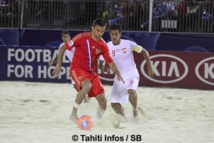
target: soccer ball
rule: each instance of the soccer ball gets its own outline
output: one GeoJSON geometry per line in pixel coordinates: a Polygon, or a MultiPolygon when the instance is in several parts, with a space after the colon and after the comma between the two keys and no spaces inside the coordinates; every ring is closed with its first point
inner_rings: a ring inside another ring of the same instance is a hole
{"type": "Polygon", "coordinates": [[[93,125],[93,121],[91,117],[92,116],[86,115],[84,115],[79,118],[78,119],[78,127],[82,130],[87,130],[91,129],[93,125]]]}

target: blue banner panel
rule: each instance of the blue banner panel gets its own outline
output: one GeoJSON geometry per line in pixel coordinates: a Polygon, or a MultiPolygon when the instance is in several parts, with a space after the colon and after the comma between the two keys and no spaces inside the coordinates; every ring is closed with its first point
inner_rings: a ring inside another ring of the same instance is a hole
{"type": "MultiPolygon", "coordinates": [[[[21,32],[21,44],[22,46],[26,45],[31,46],[43,46],[54,47],[58,47],[62,41],[61,36],[61,30],[36,30],[22,29],[21,32]]],[[[122,37],[124,39],[128,39],[136,42],[148,50],[155,50],[156,48],[156,43],[160,35],[160,33],[156,33],[138,32],[123,32],[122,37]]],[[[106,42],[110,41],[110,36],[108,31],[106,31],[103,36],[103,38],[106,42]]],[[[77,34],[85,31],[69,31],[71,34],[71,38],[75,36],[77,34]]]]}
{"type": "MultiPolygon", "coordinates": [[[[140,77],[140,86],[171,87],[189,88],[202,89],[213,89],[214,83],[214,58],[213,53],[186,52],[163,51],[152,50],[154,51],[149,51],[150,55],[151,63],[153,67],[155,74],[153,78],[149,77],[147,73],[148,70],[146,65],[146,61],[143,59],[141,54],[135,54],[136,65],[139,71],[140,77]]],[[[55,65],[49,67],[48,62],[53,59],[54,59],[58,52],[58,48],[46,47],[20,46],[22,47],[12,46],[0,46],[0,80],[13,81],[25,81],[44,82],[48,82],[71,83],[70,79],[69,72],[70,61],[63,55],[63,62],[60,75],[56,79],[52,74],[55,68],[55,65]]],[[[98,68],[97,73],[99,74],[103,84],[112,84],[114,75],[112,71],[105,73],[101,72],[98,68]]]]}
{"type": "MultiPolygon", "coordinates": [[[[159,33],[139,32],[123,32],[122,34],[122,38],[124,39],[128,39],[134,41],[148,50],[158,50],[177,51],[181,51],[206,52],[214,52],[213,44],[212,43],[214,40],[214,35],[209,34],[193,34],[165,33],[159,33]]],[[[62,40],[61,39],[61,30],[34,30],[25,29],[21,30],[21,45],[42,46],[54,47],[58,47],[62,40]]],[[[103,38],[106,42],[110,41],[109,31],[106,31],[103,36],[103,38]]],[[[71,35],[71,37],[73,37],[77,34],[84,31],[70,31],[71,35]]]]}
{"type": "Polygon", "coordinates": [[[181,51],[192,52],[190,51],[197,52],[214,52],[214,45],[213,47],[214,35],[212,34],[185,34],[161,33],[156,43],[156,47],[155,50],[159,50],[176,51],[181,51]]]}
{"type": "Polygon", "coordinates": [[[20,34],[19,29],[0,29],[0,45],[17,45],[21,44],[19,43],[20,39],[20,34]]]}
{"type": "MultiPolygon", "coordinates": [[[[57,47],[62,43],[61,34],[62,30],[38,30],[22,29],[21,32],[21,41],[20,46],[42,46],[53,47],[57,47]]],[[[79,33],[81,31],[71,31],[67,30],[71,33],[71,37],[72,37],[79,33]]]]}
{"type": "Polygon", "coordinates": [[[69,65],[70,67],[69,61],[66,57],[65,55],[63,58],[63,62],[60,75],[56,78],[55,79],[52,73],[56,65],[48,67],[48,62],[56,56],[58,52],[58,49],[47,47],[40,47],[24,46],[20,47],[12,46],[0,46],[0,54],[1,52],[0,59],[0,68],[1,66],[0,75],[0,80],[5,80],[9,81],[16,80],[30,81],[51,82],[70,82],[69,71],[69,65]]]}

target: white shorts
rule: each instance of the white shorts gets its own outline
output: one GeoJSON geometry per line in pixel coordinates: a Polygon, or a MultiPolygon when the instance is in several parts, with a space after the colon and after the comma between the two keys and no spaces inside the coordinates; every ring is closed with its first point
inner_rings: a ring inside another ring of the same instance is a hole
{"type": "Polygon", "coordinates": [[[122,81],[118,81],[117,77],[114,78],[114,81],[113,86],[111,92],[111,103],[122,103],[120,104],[128,103],[129,99],[128,101],[129,96],[127,91],[128,89],[132,89],[136,90],[138,88],[139,82],[139,74],[137,69],[131,71],[129,71],[125,73],[121,73],[121,75],[123,78],[125,82],[124,84],[122,81]]]}

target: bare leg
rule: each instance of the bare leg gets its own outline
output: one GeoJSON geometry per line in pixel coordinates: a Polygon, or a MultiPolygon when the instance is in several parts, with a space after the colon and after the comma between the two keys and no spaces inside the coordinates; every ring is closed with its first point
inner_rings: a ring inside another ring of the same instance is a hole
{"type": "Polygon", "coordinates": [[[97,99],[99,106],[97,112],[97,114],[98,118],[102,118],[103,115],[107,107],[107,102],[106,98],[104,94],[99,94],[101,95],[97,95],[95,98],[97,99]]]}
{"type": "Polygon", "coordinates": [[[91,89],[91,85],[90,81],[86,80],[85,80],[81,82],[81,87],[82,87],[80,91],[78,93],[76,97],[74,105],[72,111],[70,119],[76,123],[78,119],[77,113],[78,109],[78,107],[82,102],[85,96],[89,91],[91,89]]]}
{"type": "Polygon", "coordinates": [[[114,111],[118,114],[119,114],[124,117],[125,116],[123,107],[122,106],[120,103],[111,103],[111,105],[114,111]]]}
{"type": "Polygon", "coordinates": [[[130,102],[133,108],[133,116],[136,117],[138,116],[137,102],[137,95],[136,91],[132,89],[128,89],[129,99],[130,102]]]}
{"type": "Polygon", "coordinates": [[[73,88],[78,92],[78,89],[76,85],[77,84],[73,84],[73,88]]]}
{"type": "MultiPolygon", "coordinates": [[[[85,103],[90,101],[88,100],[90,99],[87,95],[86,93],[84,97],[84,101],[85,103]]],[[[73,84],[74,89],[78,92],[78,90],[76,86],[76,84],[73,84]]]]}

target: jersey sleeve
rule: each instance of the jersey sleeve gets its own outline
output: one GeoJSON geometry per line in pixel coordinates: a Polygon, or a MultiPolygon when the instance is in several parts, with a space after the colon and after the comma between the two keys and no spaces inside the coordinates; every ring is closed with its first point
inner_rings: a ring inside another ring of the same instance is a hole
{"type": "Polygon", "coordinates": [[[80,34],[78,34],[74,37],[68,42],[65,43],[65,46],[67,50],[71,50],[72,48],[77,46],[77,41],[81,38],[79,37],[83,37],[82,36],[81,32],[80,34]]]}
{"type": "Polygon", "coordinates": [[[71,50],[74,46],[73,47],[74,43],[71,39],[70,41],[65,43],[65,46],[67,50],[71,50]]]}
{"type": "Polygon", "coordinates": [[[107,44],[105,43],[104,47],[105,49],[102,55],[101,55],[105,61],[106,63],[110,63],[114,61],[113,60],[111,57],[109,53],[109,50],[107,44]]]}
{"type": "Polygon", "coordinates": [[[61,43],[58,48],[58,53],[59,51],[64,44],[65,43],[61,43]]]}
{"type": "Polygon", "coordinates": [[[141,53],[142,49],[143,50],[142,46],[136,44],[135,42],[131,41],[130,40],[130,45],[133,50],[138,53],[141,53]]]}
{"type": "Polygon", "coordinates": [[[108,51],[103,53],[103,58],[104,58],[106,63],[110,63],[114,61],[113,60],[110,55],[108,51]]]}

